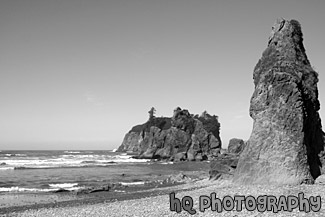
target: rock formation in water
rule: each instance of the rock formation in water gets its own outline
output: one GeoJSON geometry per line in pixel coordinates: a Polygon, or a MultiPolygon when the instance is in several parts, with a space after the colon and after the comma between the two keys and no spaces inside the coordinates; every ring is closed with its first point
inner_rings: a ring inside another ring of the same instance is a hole
{"type": "Polygon", "coordinates": [[[245,146],[245,142],[241,139],[236,138],[232,138],[229,142],[228,147],[228,152],[231,153],[236,154],[240,154],[243,150],[245,146]]]}
{"type": "Polygon", "coordinates": [[[137,154],[138,158],[158,159],[162,159],[178,161],[187,160],[203,160],[211,158],[220,152],[221,142],[219,134],[220,124],[218,121],[218,117],[214,115],[212,116],[205,112],[200,116],[196,115],[191,115],[187,110],[183,110],[179,107],[174,110],[173,118],[159,117],[152,117],[144,124],[135,126],[126,134],[122,143],[117,152],[127,152],[137,154]]]}
{"type": "Polygon", "coordinates": [[[234,178],[234,182],[245,184],[290,184],[311,183],[322,173],[324,142],[321,121],[318,112],[320,106],[317,87],[318,75],[311,66],[305,52],[300,24],[295,20],[278,19],[272,29],[267,48],[263,53],[254,70],[253,76],[255,88],[250,104],[250,115],[254,121],[253,130],[245,148],[240,157],[234,178]]]}

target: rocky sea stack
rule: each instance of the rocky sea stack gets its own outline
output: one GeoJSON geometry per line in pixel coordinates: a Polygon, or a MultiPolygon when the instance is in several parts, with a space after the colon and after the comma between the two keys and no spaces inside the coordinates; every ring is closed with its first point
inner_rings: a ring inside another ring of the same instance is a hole
{"type": "Polygon", "coordinates": [[[200,115],[191,115],[188,110],[183,110],[179,107],[174,110],[173,118],[161,117],[153,117],[153,110],[149,111],[150,116],[148,121],[144,124],[135,126],[126,134],[122,143],[117,151],[124,152],[135,153],[137,158],[158,159],[162,159],[176,161],[191,160],[206,160],[218,155],[221,148],[221,142],[219,134],[220,124],[218,121],[218,117],[214,115],[212,116],[205,112],[200,115]]]}
{"type": "Polygon", "coordinates": [[[250,104],[250,115],[254,121],[253,130],[245,148],[240,157],[234,178],[234,182],[245,184],[291,184],[312,183],[322,173],[324,142],[321,121],[318,112],[320,106],[317,87],[318,75],[311,66],[305,52],[301,28],[299,22],[295,20],[278,19],[272,29],[267,48],[263,53],[254,70],[253,76],[255,88],[250,104]]]}

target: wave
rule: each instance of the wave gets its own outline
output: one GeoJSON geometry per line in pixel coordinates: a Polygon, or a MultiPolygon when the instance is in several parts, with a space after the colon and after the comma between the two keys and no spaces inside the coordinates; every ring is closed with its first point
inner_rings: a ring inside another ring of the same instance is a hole
{"type": "Polygon", "coordinates": [[[26,157],[28,155],[24,154],[15,154],[15,156],[26,157]]]}
{"type": "Polygon", "coordinates": [[[174,162],[162,162],[159,164],[174,164],[174,162]]]}
{"type": "Polygon", "coordinates": [[[83,188],[79,186],[75,186],[79,184],[75,183],[64,183],[62,184],[53,184],[54,187],[47,188],[41,189],[43,188],[27,188],[15,186],[13,187],[0,187],[0,192],[54,192],[58,190],[63,189],[70,191],[74,191],[83,188]]]}
{"type": "Polygon", "coordinates": [[[127,153],[121,153],[121,154],[113,156],[112,157],[114,162],[121,163],[135,163],[148,162],[151,160],[149,159],[137,159],[132,157],[134,156],[130,155],[127,155],[127,153]]]}
{"type": "Polygon", "coordinates": [[[61,189],[59,188],[67,189],[75,187],[79,184],[77,183],[58,183],[56,184],[50,184],[48,185],[52,188],[57,188],[61,189]]]}
{"type": "Polygon", "coordinates": [[[14,170],[16,168],[12,167],[0,167],[0,171],[3,170],[14,170]]]}
{"type": "Polygon", "coordinates": [[[90,159],[97,158],[106,158],[109,156],[103,155],[99,155],[87,154],[77,155],[69,153],[65,153],[67,154],[60,155],[59,157],[64,158],[77,158],[75,159],[82,158],[92,158],[90,159]]]}
{"type": "Polygon", "coordinates": [[[92,160],[84,160],[86,161],[82,161],[81,164],[93,164],[98,163],[98,161],[92,160]]]}
{"type": "Polygon", "coordinates": [[[118,183],[125,186],[136,185],[143,185],[147,182],[143,181],[139,181],[135,182],[120,182],[118,183]]]}
{"type": "Polygon", "coordinates": [[[87,161],[82,161],[81,164],[100,164],[98,165],[103,164],[115,164],[118,162],[110,161],[101,161],[89,160],[91,161],[85,160],[87,161]]]}
{"type": "Polygon", "coordinates": [[[103,163],[97,163],[89,164],[77,165],[73,165],[55,166],[22,166],[6,168],[0,168],[0,170],[7,170],[11,169],[16,170],[27,170],[44,169],[58,169],[62,168],[66,169],[71,168],[84,168],[101,167],[106,167],[109,165],[117,164],[114,162],[105,162],[103,163]]]}
{"type": "Polygon", "coordinates": [[[12,154],[8,153],[10,154],[4,154],[4,156],[11,157],[25,157],[28,155],[24,154],[12,154]]]}
{"type": "Polygon", "coordinates": [[[64,151],[64,153],[78,154],[82,152],[76,151],[64,151]]]}
{"type": "Polygon", "coordinates": [[[129,155],[124,154],[114,155],[106,155],[84,154],[75,155],[71,154],[65,154],[63,155],[52,156],[46,157],[40,157],[36,156],[24,158],[11,158],[7,159],[5,156],[1,161],[1,170],[6,170],[13,169],[17,170],[32,169],[42,169],[65,168],[75,168],[86,167],[103,166],[107,166],[117,164],[126,164],[143,163],[147,163],[151,161],[148,159],[136,159],[129,155]]]}
{"type": "Polygon", "coordinates": [[[111,151],[112,152],[116,152],[117,150],[117,148],[116,148],[111,151]]]}
{"type": "Polygon", "coordinates": [[[0,187],[0,192],[49,192],[54,190],[52,189],[45,189],[29,188],[24,188],[16,186],[14,187],[0,187]]]}

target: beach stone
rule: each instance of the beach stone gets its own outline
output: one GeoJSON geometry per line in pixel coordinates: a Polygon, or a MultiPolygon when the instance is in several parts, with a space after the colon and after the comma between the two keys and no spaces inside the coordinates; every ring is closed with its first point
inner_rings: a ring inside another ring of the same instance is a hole
{"type": "Polygon", "coordinates": [[[206,111],[200,115],[192,115],[188,110],[177,107],[174,111],[172,118],[150,116],[152,117],[144,124],[135,126],[126,134],[122,143],[118,150],[120,152],[132,152],[136,154],[138,159],[153,159],[175,161],[197,161],[206,160],[218,155],[221,149],[220,128],[220,124],[217,116],[208,114],[206,111]]]}
{"type": "Polygon", "coordinates": [[[181,153],[177,153],[174,157],[174,161],[177,161],[175,162],[180,161],[185,161],[186,159],[186,152],[179,152],[181,153]]]}
{"type": "Polygon", "coordinates": [[[315,183],[316,184],[318,184],[325,185],[325,174],[324,174],[320,175],[320,176],[316,178],[315,183]]]}
{"type": "Polygon", "coordinates": [[[240,154],[243,150],[245,146],[245,142],[241,139],[236,138],[232,138],[229,142],[228,147],[228,151],[229,153],[240,154]]]}
{"type": "Polygon", "coordinates": [[[186,175],[182,173],[180,173],[178,174],[169,176],[166,180],[166,183],[176,183],[187,182],[191,181],[191,178],[190,178],[186,175]]]}
{"type": "Polygon", "coordinates": [[[226,153],[219,155],[217,158],[213,159],[210,163],[209,178],[215,180],[222,178],[228,178],[233,177],[234,173],[238,163],[239,157],[239,155],[237,154],[233,154],[226,153]]]}
{"type": "Polygon", "coordinates": [[[111,188],[112,187],[108,185],[104,185],[104,186],[94,188],[89,190],[89,193],[101,192],[105,191],[109,191],[111,188]]]}
{"type": "Polygon", "coordinates": [[[234,177],[235,183],[248,184],[291,184],[312,183],[324,171],[324,141],[319,114],[320,104],[318,100],[318,92],[317,87],[318,75],[311,66],[305,52],[300,24],[295,20],[278,19],[274,26],[266,48],[256,66],[253,75],[255,89],[250,102],[250,115],[254,121],[252,133],[243,152],[241,153],[234,177]]]}
{"type": "Polygon", "coordinates": [[[196,162],[197,161],[201,161],[205,159],[204,158],[207,156],[202,156],[202,154],[201,153],[197,153],[195,157],[196,162]]]}
{"type": "Polygon", "coordinates": [[[110,189],[124,189],[128,187],[129,186],[124,185],[120,183],[113,183],[109,185],[110,189]]]}
{"type": "Polygon", "coordinates": [[[187,160],[190,161],[195,161],[197,158],[197,156],[194,156],[198,154],[193,153],[193,150],[189,150],[187,153],[187,160]]]}
{"type": "Polygon", "coordinates": [[[98,186],[93,186],[85,188],[80,189],[79,188],[76,192],[77,195],[82,194],[87,194],[99,192],[109,191],[111,191],[109,190],[113,188],[113,189],[117,188],[116,184],[106,184],[108,185],[98,186]]]}

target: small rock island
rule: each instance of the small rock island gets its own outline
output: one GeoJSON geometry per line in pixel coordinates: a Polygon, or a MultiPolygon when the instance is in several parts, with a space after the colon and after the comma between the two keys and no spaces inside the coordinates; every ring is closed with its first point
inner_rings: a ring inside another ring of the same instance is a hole
{"type": "Polygon", "coordinates": [[[153,107],[149,112],[149,120],[143,124],[135,126],[126,134],[122,143],[117,151],[136,154],[136,158],[175,161],[198,161],[211,159],[219,154],[221,148],[220,131],[220,124],[218,120],[218,116],[209,114],[205,111],[200,116],[191,114],[188,110],[177,107],[174,112],[172,117],[155,117],[154,114],[155,109],[153,107]]]}

